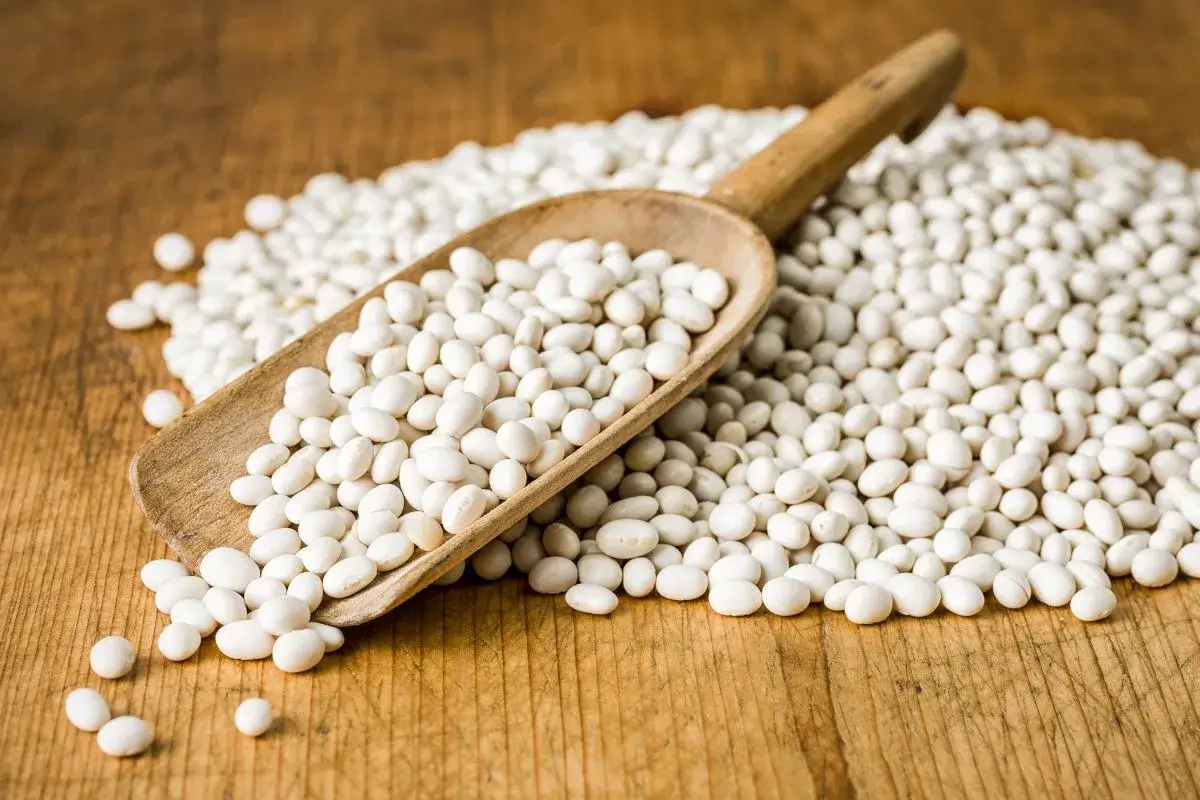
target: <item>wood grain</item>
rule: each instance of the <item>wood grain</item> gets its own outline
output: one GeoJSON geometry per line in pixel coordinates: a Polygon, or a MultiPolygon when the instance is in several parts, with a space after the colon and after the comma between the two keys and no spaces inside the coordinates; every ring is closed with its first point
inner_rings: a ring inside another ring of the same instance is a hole
{"type": "Polygon", "coordinates": [[[169,381],[157,353],[163,334],[115,334],[102,321],[106,304],[157,273],[148,256],[154,235],[175,228],[201,241],[238,228],[242,201],[258,191],[290,192],[322,168],[369,176],[402,159],[436,156],[461,139],[501,142],[529,125],[611,117],[633,106],[668,113],[709,101],[740,107],[817,101],[878,57],[935,26],[957,28],[967,40],[971,69],[960,97],[1014,114],[1038,114],[1083,134],[1139,137],[1157,152],[1200,163],[1200,125],[1186,94],[1200,64],[1200,10],[1192,0],[963,3],[950,0],[811,2],[448,0],[153,3],[135,0],[72,4],[16,1],[0,12],[0,474],[0,797],[644,797],[1183,797],[1199,795],[1200,587],[1126,591],[1114,618],[1089,627],[1048,608],[854,628],[836,615],[810,613],[795,620],[718,618],[701,606],[629,601],[610,619],[579,618],[558,600],[532,596],[516,581],[430,591],[397,614],[357,631],[346,649],[309,676],[283,676],[268,665],[232,665],[206,644],[199,659],[179,666],[144,657],[131,678],[102,684],[86,671],[86,650],[99,635],[123,631],[148,656],[161,623],[135,569],[165,550],[134,508],[124,477],[129,458],[149,433],[136,407],[146,392],[169,381]],[[153,752],[132,762],[109,759],[61,716],[63,695],[77,685],[97,686],[118,710],[146,714],[159,730],[153,752]],[[231,710],[250,693],[263,693],[285,715],[283,729],[255,742],[232,735],[231,710]]]}

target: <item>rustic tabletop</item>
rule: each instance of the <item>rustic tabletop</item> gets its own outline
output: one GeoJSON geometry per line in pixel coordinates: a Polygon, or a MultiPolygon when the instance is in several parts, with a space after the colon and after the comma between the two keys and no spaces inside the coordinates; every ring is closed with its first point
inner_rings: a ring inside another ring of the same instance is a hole
{"type": "Polygon", "coordinates": [[[159,3],[140,0],[18,2],[0,5],[0,665],[0,797],[362,797],[410,796],[777,797],[1178,797],[1199,795],[1200,591],[1195,584],[1128,593],[1112,619],[1089,627],[1044,606],[965,619],[898,620],[863,630],[834,614],[810,612],[799,618],[718,618],[702,604],[627,602],[610,618],[585,618],[514,581],[430,591],[389,618],[351,633],[347,646],[310,675],[284,676],[269,665],[229,663],[206,644],[198,658],[177,666],[144,656],[132,677],[102,687],[116,708],[152,718],[159,735],[149,754],[124,762],[106,757],[61,714],[63,696],[74,686],[100,684],[87,670],[87,649],[98,636],[121,631],[148,655],[162,622],[136,576],[138,565],[166,552],[132,504],[125,476],[129,458],[150,432],[138,411],[142,396],[169,381],[158,353],[165,333],[117,334],[103,321],[106,305],[157,273],[148,246],[161,231],[181,230],[199,242],[238,229],[243,201],[261,190],[289,195],[318,170],[370,177],[398,161],[439,155],[461,139],[501,143],[528,126],[612,117],[632,108],[667,114],[709,101],[737,107],[816,102],[867,64],[934,26],[954,27],[968,41],[970,68],[960,99],[1015,115],[1038,114],[1079,133],[1140,138],[1156,152],[1200,163],[1195,99],[1186,95],[1200,71],[1200,8],[1193,0],[1044,2],[701,0],[399,0],[159,3]],[[257,741],[235,735],[230,718],[238,699],[260,691],[285,716],[283,728],[257,741]]]}

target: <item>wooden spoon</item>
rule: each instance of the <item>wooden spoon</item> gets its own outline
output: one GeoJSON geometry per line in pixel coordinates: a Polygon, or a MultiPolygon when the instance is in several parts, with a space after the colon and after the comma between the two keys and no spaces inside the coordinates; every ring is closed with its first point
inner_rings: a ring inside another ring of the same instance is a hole
{"type": "MultiPolygon", "coordinates": [[[[777,278],[771,241],[785,232],[813,201],[877,143],[895,131],[907,140],[920,132],[949,100],[961,77],[965,61],[960,39],[950,32],[937,32],[920,40],[847,85],[776,142],[713,187],[705,200],[656,190],[594,191],[549,199],[496,218],[392,276],[414,282],[430,270],[447,268],[451,250],[469,245],[494,258],[526,255],[534,245],[549,238],[619,240],[635,252],[656,248],[720,271],[731,281],[731,296],[712,329],[697,339],[686,367],[583,447],[461,533],[396,570],[380,575],[371,586],[346,599],[324,601],[314,618],[338,626],[358,625],[384,614],[425,587],[556,494],[702,384],[740,346],[767,309],[777,278]]],[[[324,364],[327,347],[339,332],[355,330],[361,306],[369,298],[383,295],[381,285],[182,416],[143,446],[132,462],[130,474],[134,497],[155,529],[193,570],[207,551],[220,546],[249,547],[248,509],[230,498],[229,482],[243,474],[245,457],[267,439],[268,420],[281,405],[284,380],[296,367],[324,364]]]]}

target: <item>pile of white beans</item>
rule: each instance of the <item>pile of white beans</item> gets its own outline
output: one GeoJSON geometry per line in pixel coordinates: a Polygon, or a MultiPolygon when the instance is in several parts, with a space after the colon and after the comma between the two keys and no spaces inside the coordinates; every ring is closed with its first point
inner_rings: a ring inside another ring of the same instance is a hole
{"type": "Polygon", "coordinates": [[[465,529],[588,442],[686,365],[694,336],[710,330],[730,291],[723,275],[656,250],[632,256],[620,242],[548,240],[533,248],[526,260],[504,258],[495,263],[471,247],[452,251],[448,270],[430,270],[417,284],[396,281],[362,307],[357,330],[338,335],[327,350],[326,370],[307,366],[291,373],[284,388],[283,407],[270,420],[268,441],[248,456],[245,474],[229,487],[234,500],[254,508],[247,524],[255,540],[248,554],[263,570],[248,590],[255,599],[269,590],[283,596],[304,574],[313,611],[325,595],[342,599],[366,587],[378,574],[404,565],[418,551],[429,551],[465,529]]]}
{"type": "MultiPolygon", "coordinates": [[[[518,570],[538,593],[561,593],[577,611],[610,613],[620,596],[706,600],[720,614],[797,614],[816,601],[861,625],[937,611],[972,616],[987,604],[1016,610],[1034,599],[1090,621],[1106,618],[1117,604],[1109,578],[1127,576],[1151,588],[1200,570],[1200,319],[1200,176],[1175,161],[1155,159],[1135,143],[1082,139],[1054,131],[1039,118],[1014,123],[978,108],[962,115],[947,110],[913,145],[883,142],[778,247],[780,283],[767,316],[741,351],[715,378],[637,439],[471,558],[472,572],[487,580],[518,570]]],[[[589,188],[653,186],[696,194],[801,118],[804,110],[735,112],[705,106],[678,118],[651,120],[635,112],[615,122],[529,131],[504,148],[463,144],[444,159],[391,168],[376,182],[317,175],[295,199],[258,197],[246,207],[250,230],[205,246],[198,285],[148,283],[109,310],[110,322],[127,330],[167,321],[166,365],[199,400],[407,263],[498,212],[551,195],[589,188]]],[[[324,448],[308,484],[351,513],[370,491],[388,495],[385,534],[402,534],[414,551],[431,541],[400,518],[421,510],[425,495],[406,492],[395,453],[373,474],[384,448],[414,448],[412,435],[380,443],[353,423],[356,387],[346,394],[346,414],[287,407],[287,460],[248,472],[271,479],[307,447],[324,448]],[[333,462],[333,426],[343,416],[345,432],[370,439],[371,463],[351,493],[333,462]]],[[[188,576],[176,565],[191,612],[212,611],[210,592],[229,591],[226,574],[188,576]]],[[[322,580],[306,569],[280,585],[307,610],[322,580]]],[[[190,263],[192,246],[173,237],[156,245],[156,258],[169,269],[190,263]]],[[[339,541],[352,556],[366,556],[361,510],[339,541]]],[[[244,577],[267,563],[230,550],[212,563],[237,561],[244,577]]],[[[180,413],[160,396],[145,411],[159,425],[180,413]]],[[[283,638],[269,634],[244,650],[264,658],[283,638]]],[[[288,623],[321,638],[295,605],[288,623]]],[[[261,504],[264,481],[241,497],[261,504]]],[[[601,366],[623,356],[592,351],[601,366]]]]}

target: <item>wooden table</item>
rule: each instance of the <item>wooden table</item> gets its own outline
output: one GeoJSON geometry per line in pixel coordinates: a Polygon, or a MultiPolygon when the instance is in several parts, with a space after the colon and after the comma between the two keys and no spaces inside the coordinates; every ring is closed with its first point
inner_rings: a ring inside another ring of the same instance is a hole
{"type": "Polygon", "coordinates": [[[1039,114],[1083,134],[1141,137],[1154,151],[1200,162],[1194,83],[1200,71],[1200,7],[1192,0],[968,3],[951,0],[701,2],[697,0],[404,0],[167,3],[145,0],[69,3],[44,0],[3,5],[0,27],[0,588],[0,797],[614,797],[1182,797],[1200,794],[1200,592],[1195,585],[1126,593],[1113,619],[1087,627],[1061,611],[987,612],[973,619],[900,620],[861,630],[834,614],[810,612],[794,620],[719,618],[702,605],[627,601],[611,619],[584,618],[512,581],[430,592],[395,615],[357,632],[313,674],[286,677],[268,665],[232,663],[206,644],[198,660],[167,666],[151,651],[162,622],[135,575],[140,564],[166,552],[132,505],[124,474],[129,457],[150,432],[138,412],[142,396],[169,381],[157,352],[164,333],[117,334],[104,324],[105,306],[157,272],[148,254],[155,235],[178,228],[199,241],[238,229],[243,200],[262,190],[290,194],[313,172],[332,169],[367,177],[398,161],[441,154],[460,139],[500,143],[527,126],[614,116],[630,108],[672,113],[707,101],[742,107],[816,101],[878,57],[938,24],[957,28],[969,42],[971,66],[961,99],[1015,114],[1039,114]],[[153,751],[133,761],[107,758],[61,714],[63,696],[79,684],[99,687],[119,712],[143,714],[158,728],[153,751]],[[131,679],[103,683],[87,672],[87,648],[113,631],[130,636],[143,656],[131,679]],[[230,716],[240,698],[262,692],[284,716],[283,729],[255,742],[234,734],[230,716]]]}

